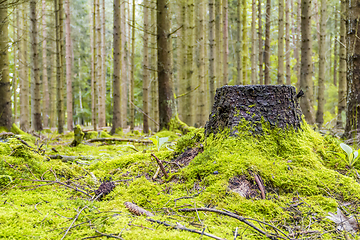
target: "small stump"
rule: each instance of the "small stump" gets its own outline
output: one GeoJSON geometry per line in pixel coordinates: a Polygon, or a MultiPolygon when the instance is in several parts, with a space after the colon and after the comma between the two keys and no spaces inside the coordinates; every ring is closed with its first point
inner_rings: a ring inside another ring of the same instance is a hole
{"type": "Polygon", "coordinates": [[[219,132],[226,128],[229,128],[232,136],[237,135],[238,132],[236,127],[245,120],[253,127],[253,133],[258,134],[262,134],[262,121],[267,122],[273,127],[285,128],[290,125],[296,130],[300,128],[302,121],[302,114],[296,94],[295,87],[282,85],[249,85],[243,86],[238,85],[234,86],[224,86],[216,90],[215,101],[208,122],[206,123],[205,130],[206,135],[219,132]]]}

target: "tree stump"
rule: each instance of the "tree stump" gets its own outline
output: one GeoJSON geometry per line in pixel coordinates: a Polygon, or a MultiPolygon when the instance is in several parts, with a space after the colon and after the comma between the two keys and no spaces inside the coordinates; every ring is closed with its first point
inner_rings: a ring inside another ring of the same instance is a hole
{"type": "Polygon", "coordinates": [[[285,128],[289,125],[296,130],[301,127],[302,119],[302,113],[298,99],[301,94],[297,95],[294,86],[276,85],[249,85],[243,86],[238,85],[234,86],[224,86],[216,90],[215,101],[209,119],[205,127],[205,134],[208,135],[212,133],[216,134],[226,128],[230,128],[230,135],[236,136],[238,132],[237,126],[245,120],[252,128],[252,134],[262,134],[262,123],[267,122],[273,127],[285,128]]]}

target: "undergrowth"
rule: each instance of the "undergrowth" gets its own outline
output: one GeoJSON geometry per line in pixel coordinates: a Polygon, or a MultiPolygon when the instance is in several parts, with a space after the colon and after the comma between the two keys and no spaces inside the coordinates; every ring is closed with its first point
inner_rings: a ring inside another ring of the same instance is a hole
{"type": "MultiPolygon", "coordinates": [[[[124,207],[124,201],[132,202],[154,213],[154,219],[182,225],[210,233],[225,239],[233,239],[234,230],[238,227],[239,239],[265,239],[265,237],[237,220],[213,213],[178,213],[177,209],[188,207],[208,207],[230,211],[247,218],[265,222],[294,237],[305,238],[333,239],[343,234],[335,232],[336,226],[325,217],[330,212],[336,212],[336,207],[341,207],[351,213],[356,214],[360,192],[356,169],[360,167],[358,162],[353,169],[348,169],[335,153],[341,151],[338,139],[330,136],[321,136],[304,123],[301,131],[274,129],[263,126],[264,135],[253,136],[247,131],[239,131],[238,137],[229,137],[229,131],[205,137],[203,129],[191,129],[179,139],[179,133],[168,131],[157,133],[157,137],[169,137],[170,141],[176,142],[175,151],[164,150],[159,152],[154,145],[97,143],[93,144],[83,143],[76,147],[70,148],[71,134],[63,135],[62,139],[55,139],[54,134],[47,131],[42,153],[33,138],[26,138],[34,149],[29,148],[16,139],[8,138],[0,142],[0,175],[11,176],[0,178],[0,239],[60,239],[78,214],[76,222],[66,235],[67,239],[78,239],[99,235],[99,232],[109,234],[120,234],[123,239],[199,239],[199,235],[189,232],[169,228],[147,221],[145,217],[134,216],[124,207]],[[229,189],[229,180],[238,176],[245,176],[253,184],[255,175],[261,176],[266,190],[266,199],[254,198],[245,198],[229,189]],[[60,182],[77,187],[92,197],[103,179],[110,178],[117,183],[115,189],[99,201],[89,201],[89,197],[78,191],[53,182],[60,182]],[[171,163],[185,151],[194,147],[204,149],[186,166],[177,166],[171,163]],[[167,179],[161,174],[153,181],[158,166],[151,153],[166,163],[165,168],[172,178],[167,179]],[[65,162],[47,157],[54,154],[77,156],[77,160],[65,162]],[[304,230],[315,232],[309,236],[304,230]],[[85,207],[84,211],[80,215],[79,210],[85,207]]],[[[252,222],[257,226],[274,233],[272,227],[267,227],[256,221],[252,222]]],[[[108,133],[102,132],[99,137],[109,137],[108,133]]],[[[145,137],[136,133],[127,137],[145,137]]],[[[92,132],[90,138],[97,137],[92,132]]]]}

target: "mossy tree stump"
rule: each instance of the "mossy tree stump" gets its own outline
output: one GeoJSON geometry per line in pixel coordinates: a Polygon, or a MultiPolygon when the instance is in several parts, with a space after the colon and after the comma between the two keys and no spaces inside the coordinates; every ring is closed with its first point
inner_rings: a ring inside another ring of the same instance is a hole
{"type": "Polygon", "coordinates": [[[253,127],[253,133],[258,134],[262,134],[262,123],[267,122],[273,127],[285,128],[290,126],[297,130],[300,128],[302,121],[302,114],[296,93],[295,87],[282,85],[249,85],[243,86],[238,85],[234,86],[224,86],[216,90],[215,101],[210,115],[205,127],[206,135],[219,132],[228,127],[231,135],[237,135],[238,131],[238,127],[245,119],[246,124],[253,127]]]}

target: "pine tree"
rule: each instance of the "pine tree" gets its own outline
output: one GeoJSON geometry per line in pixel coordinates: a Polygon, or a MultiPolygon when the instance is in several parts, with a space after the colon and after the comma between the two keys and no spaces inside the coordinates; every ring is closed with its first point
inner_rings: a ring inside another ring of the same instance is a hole
{"type": "Polygon", "coordinates": [[[65,0],[65,18],[66,40],[66,82],[67,90],[66,88],[67,96],[67,105],[66,103],[67,109],[67,129],[70,131],[74,130],[73,129],[73,99],[72,86],[72,82],[71,51],[71,36],[70,15],[70,4],[69,0],[65,0]]]}

